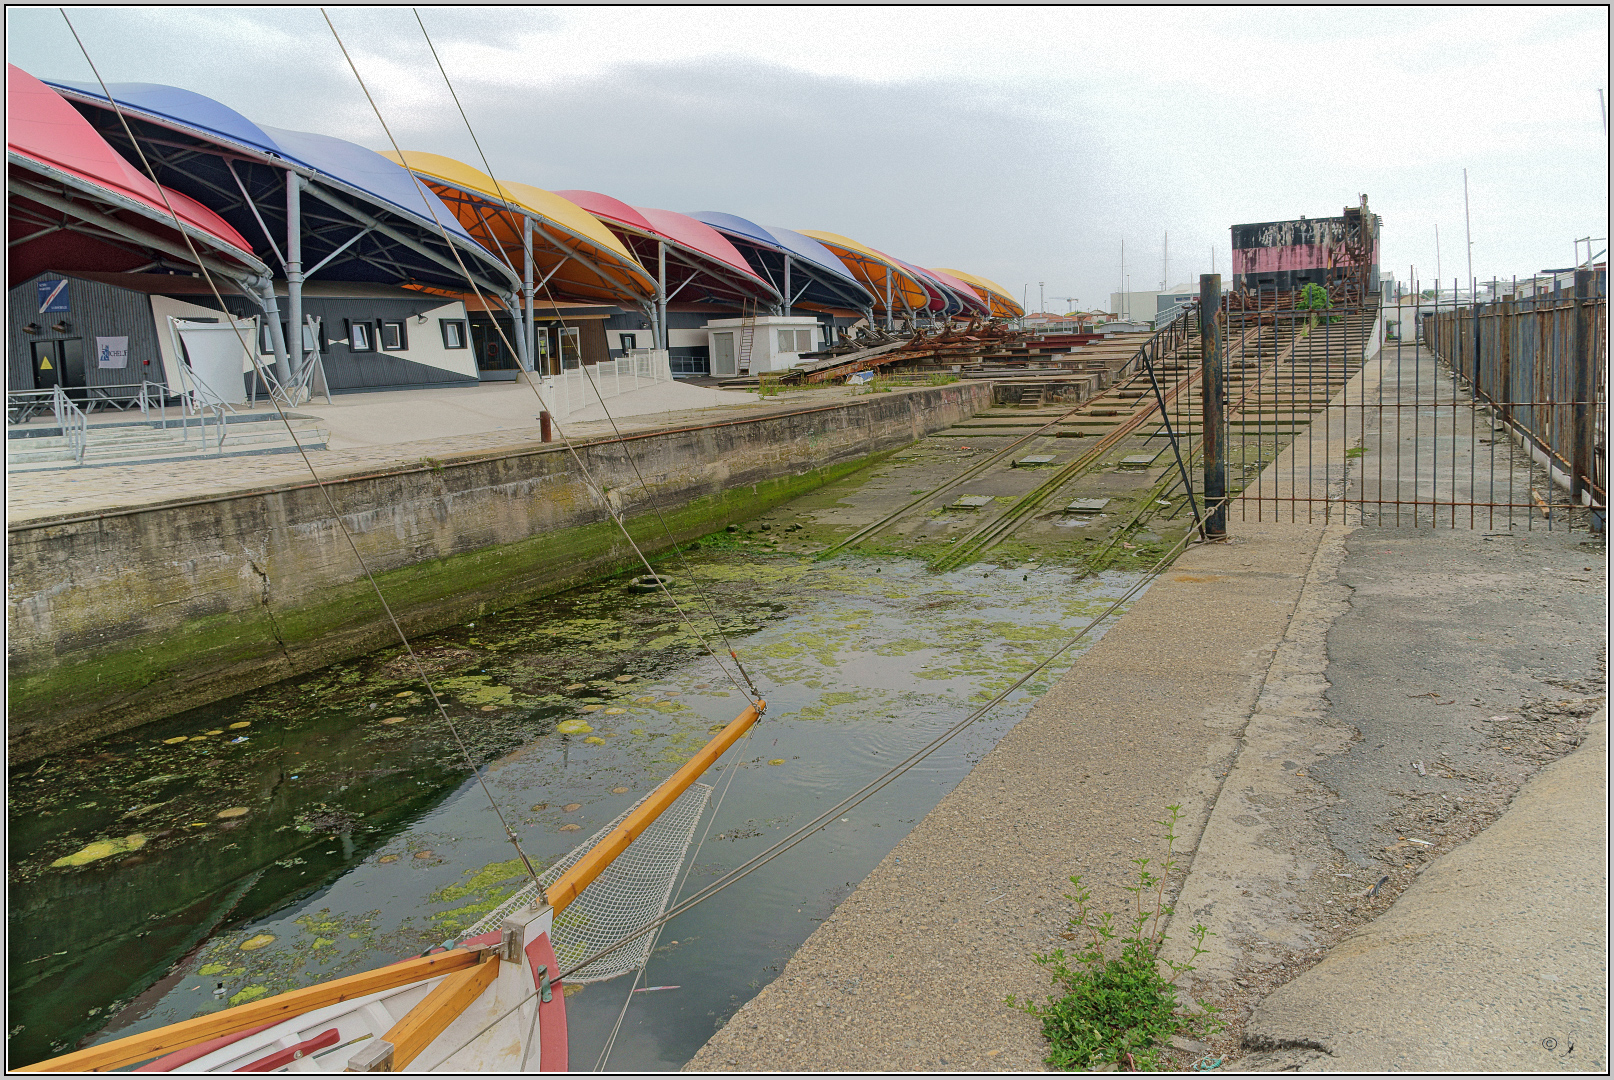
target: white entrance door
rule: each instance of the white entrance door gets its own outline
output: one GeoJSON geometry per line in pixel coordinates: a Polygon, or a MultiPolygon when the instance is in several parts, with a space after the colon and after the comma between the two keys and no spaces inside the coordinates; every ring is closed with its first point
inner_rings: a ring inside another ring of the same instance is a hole
{"type": "Polygon", "coordinates": [[[713,333],[712,375],[717,376],[733,376],[737,374],[736,358],[733,333],[713,333]]]}

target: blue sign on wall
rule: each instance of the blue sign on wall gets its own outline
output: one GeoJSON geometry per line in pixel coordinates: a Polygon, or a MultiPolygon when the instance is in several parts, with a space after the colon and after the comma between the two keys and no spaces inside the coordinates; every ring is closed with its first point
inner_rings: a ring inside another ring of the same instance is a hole
{"type": "Polygon", "coordinates": [[[38,281],[39,313],[44,314],[70,311],[67,279],[42,279],[38,281]]]}

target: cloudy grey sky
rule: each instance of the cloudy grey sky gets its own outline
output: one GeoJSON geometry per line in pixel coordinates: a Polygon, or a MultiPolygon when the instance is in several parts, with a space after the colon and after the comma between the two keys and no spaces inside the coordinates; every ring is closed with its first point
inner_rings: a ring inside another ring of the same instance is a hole
{"type": "MultiPolygon", "coordinates": [[[[1462,169],[1469,169],[1474,275],[1482,280],[1571,264],[1574,237],[1607,235],[1607,141],[1597,99],[1608,69],[1607,8],[1081,8],[1077,7],[427,8],[420,9],[497,176],[551,188],[594,188],[637,205],[730,212],[770,225],[840,232],[919,265],[961,268],[1031,292],[1100,307],[1120,284],[1122,239],[1133,290],[1159,286],[1163,233],[1169,233],[1171,284],[1228,264],[1228,225],[1336,213],[1363,192],[1384,219],[1383,263],[1399,276],[1434,277],[1438,223],[1443,277],[1465,276],[1462,169]]],[[[172,83],[213,97],[261,123],[340,136],[383,150],[387,142],[316,7],[71,8],[70,13],[107,80],[172,83]]],[[[328,8],[401,145],[476,161],[475,151],[408,8],[328,8]]],[[[37,76],[87,80],[91,73],[55,8],[8,8],[7,58],[37,76]]]]}

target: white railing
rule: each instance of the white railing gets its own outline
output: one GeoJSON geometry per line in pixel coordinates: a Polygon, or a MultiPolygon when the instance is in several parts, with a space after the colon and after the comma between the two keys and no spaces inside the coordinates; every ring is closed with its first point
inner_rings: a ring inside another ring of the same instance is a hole
{"type": "Polygon", "coordinates": [[[668,352],[664,350],[630,350],[622,359],[574,368],[555,375],[540,377],[540,389],[551,414],[561,420],[586,409],[589,405],[659,383],[670,383],[672,379],[668,352]]]}
{"type": "Polygon", "coordinates": [[[87,416],[68,396],[59,385],[52,388],[52,406],[58,426],[77,464],[82,464],[87,443],[87,416]]]}
{"type": "Polygon", "coordinates": [[[1192,309],[1197,308],[1198,300],[1196,299],[1179,303],[1158,313],[1153,324],[1155,330],[1160,330],[1172,324],[1192,309]]]}

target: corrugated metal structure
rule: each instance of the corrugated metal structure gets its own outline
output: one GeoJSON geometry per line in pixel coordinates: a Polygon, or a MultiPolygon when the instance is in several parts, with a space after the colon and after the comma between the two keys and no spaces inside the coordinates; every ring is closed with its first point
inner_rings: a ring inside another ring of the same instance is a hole
{"type": "Polygon", "coordinates": [[[1606,505],[1607,473],[1607,268],[1577,274],[1585,282],[1517,299],[1459,307],[1422,316],[1421,331],[1425,345],[1465,379],[1477,396],[1491,404],[1506,422],[1525,433],[1580,489],[1591,492],[1596,505],[1606,505]]]}
{"type": "Polygon", "coordinates": [[[48,271],[31,277],[9,291],[7,328],[8,388],[13,390],[126,386],[150,379],[161,383],[163,376],[151,307],[147,297],[127,289],[48,271]],[[124,367],[102,367],[97,356],[97,338],[125,338],[124,367]]]}
{"type": "Polygon", "coordinates": [[[1357,207],[1347,207],[1339,217],[1311,218],[1232,225],[1233,287],[1250,291],[1294,290],[1313,283],[1326,287],[1340,281],[1347,281],[1364,290],[1378,289],[1380,217],[1369,211],[1365,194],[1357,207]]]}

